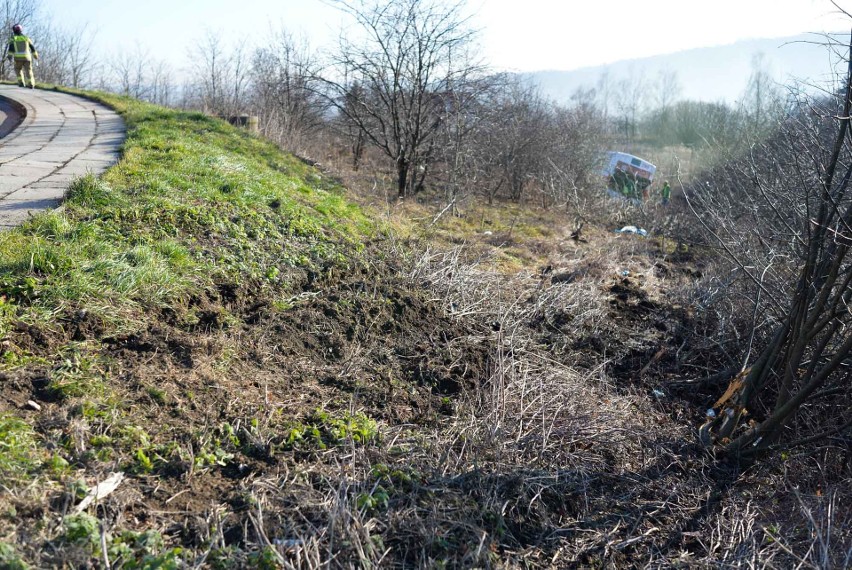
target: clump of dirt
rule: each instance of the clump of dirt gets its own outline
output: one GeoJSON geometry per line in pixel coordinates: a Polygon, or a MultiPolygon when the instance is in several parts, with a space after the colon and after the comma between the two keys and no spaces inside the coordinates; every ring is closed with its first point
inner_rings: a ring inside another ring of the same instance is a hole
{"type": "Polygon", "coordinates": [[[612,297],[610,304],[613,309],[610,315],[614,321],[625,321],[634,322],[647,320],[651,314],[658,309],[658,305],[650,299],[647,292],[636,282],[627,276],[609,285],[608,290],[612,297]]]}
{"type": "Polygon", "coordinates": [[[424,291],[417,290],[390,270],[380,279],[365,274],[313,283],[291,310],[279,311],[270,300],[252,299],[246,321],[252,323],[246,332],[251,364],[260,365],[262,378],[281,389],[298,389],[306,406],[317,406],[333,399],[349,407],[353,400],[375,417],[394,422],[424,421],[434,414],[442,396],[455,394],[484,375],[489,347],[469,341],[472,325],[449,318],[424,291]]]}

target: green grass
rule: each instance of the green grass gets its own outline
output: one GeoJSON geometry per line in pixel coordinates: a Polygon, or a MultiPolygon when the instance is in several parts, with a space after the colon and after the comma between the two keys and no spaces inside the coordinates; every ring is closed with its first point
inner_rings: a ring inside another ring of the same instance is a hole
{"type": "Polygon", "coordinates": [[[0,476],[5,478],[22,476],[39,465],[39,453],[37,448],[34,430],[27,422],[12,414],[0,414],[0,476]]]}
{"type": "Polygon", "coordinates": [[[110,322],[124,322],[136,312],[176,305],[219,279],[267,284],[292,271],[346,263],[350,251],[357,251],[376,230],[369,218],[343,198],[342,190],[293,157],[284,155],[273,145],[223,122],[198,113],[173,111],[121,97],[90,92],[89,96],[114,107],[126,121],[127,135],[120,162],[100,179],[88,176],[73,182],[64,211],[41,214],[17,230],[0,234],[0,296],[28,309],[26,317],[48,319],[67,306],[84,306],[110,322]]]}
{"type": "MultiPolygon", "coordinates": [[[[110,536],[107,543],[108,558],[117,567],[129,569],[175,569],[184,567],[183,560],[183,550],[179,548],[166,548],[161,534],[155,531],[136,532],[124,530],[114,537],[110,536]]],[[[103,557],[101,542],[101,529],[98,519],[85,513],[66,516],[63,520],[63,532],[56,541],[57,546],[72,544],[98,559],[103,557]]],[[[2,562],[2,550],[0,550],[0,562],[2,562]]]]}
{"type": "Polygon", "coordinates": [[[324,410],[317,409],[303,422],[296,423],[287,427],[284,431],[284,437],[280,447],[287,449],[307,450],[316,449],[321,450],[350,441],[358,445],[366,445],[376,442],[379,438],[377,422],[361,412],[336,416],[324,410]]]}
{"type": "Polygon", "coordinates": [[[0,568],[3,568],[7,570],[26,570],[31,567],[19,557],[13,546],[0,541],[0,568]]]}
{"type": "Polygon", "coordinates": [[[49,378],[48,389],[55,398],[66,399],[84,396],[98,396],[103,395],[105,388],[105,379],[108,373],[108,367],[94,351],[93,347],[89,347],[83,344],[72,342],[63,349],[58,356],[59,361],[52,368],[49,378]]]}
{"type": "MultiPolygon", "coordinates": [[[[214,313],[205,313],[204,297],[215,301],[222,285],[249,292],[244,298],[298,299],[307,274],[323,275],[359,266],[366,243],[383,231],[362,210],[346,201],[341,186],[268,142],[204,114],[169,110],[118,96],[76,92],[112,106],[124,119],[127,131],[119,162],[101,177],[86,176],[73,181],[62,209],[38,214],[23,225],[0,234],[0,370],[14,379],[4,386],[24,399],[35,398],[53,410],[16,412],[0,407],[0,473],[18,493],[40,488],[47,494],[35,500],[53,500],[50,489],[66,488],[69,478],[85,470],[121,470],[139,477],[154,476],[171,464],[199,472],[227,465],[243,443],[228,423],[211,429],[197,428],[197,436],[181,439],[169,427],[144,424],[138,408],[142,404],[173,411],[177,426],[181,421],[178,401],[153,378],[140,382],[111,358],[109,339],[148,331],[166,319],[189,334],[215,326],[218,331],[240,326],[239,317],[218,303],[214,313]],[[149,403],[125,398],[133,391],[146,395],[149,403]]],[[[114,563],[127,568],[180,567],[182,552],[165,547],[159,534],[126,532],[112,536],[107,548],[114,563]]],[[[61,550],[80,549],[95,560],[100,557],[98,520],[83,514],[66,518],[60,530],[52,523],[41,536],[61,550]]],[[[0,567],[27,568],[13,545],[0,542],[0,567]]],[[[365,426],[335,425],[340,435],[359,439],[365,426]]],[[[225,345],[217,361],[226,369],[230,347],[225,345]]],[[[9,530],[2,525],[15,515],[0,513],[0,532],[9,530]]]]}

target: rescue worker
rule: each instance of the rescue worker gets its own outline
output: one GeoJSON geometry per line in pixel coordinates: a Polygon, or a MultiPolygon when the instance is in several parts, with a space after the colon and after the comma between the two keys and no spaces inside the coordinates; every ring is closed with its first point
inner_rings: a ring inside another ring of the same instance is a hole
{"type": "Polygon", "coordinates": [[[8,59],[10,62],[14,61],[16,77],[18,77],[20,86],[26,87],[26,76],[28,75],[31,90],[35,88],[35,84],[33,70],[33,60],[39,60],[38,52],[30,39],[24,35],[22,26],[16,23],[12,28],[13,34],[8,46],[8,59]]]}
{"type": "Polygon", "coordinates": [[[625,197],[630,198],[634,198],[636,194],[636,189],[635,184],[633,179],[628,175],[625,182],[625,185],[622,191],[625,197]]]}
{"type": "Polygon", "coordinates": [[[668,181],[665,181],[661,190],[662,205],[666,206],[669,202],[671,193],[671,189],[668,181]]]}

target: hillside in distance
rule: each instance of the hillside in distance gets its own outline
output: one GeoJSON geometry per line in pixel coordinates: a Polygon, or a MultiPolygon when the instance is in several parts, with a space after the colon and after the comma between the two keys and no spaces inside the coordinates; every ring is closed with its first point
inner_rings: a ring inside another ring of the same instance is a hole
{"type": "Polygon", "coordinates": [[[815,33],[781,38],[748,40],[724,46],[699,48],[644,58],[619,61],[611,64],[568,71],[546,70],[523,74],[539,86],[544,96],[559,103],[569,103],[573,94],[580,88],[586,89],[596,86],[602,76],[606,75],[611,85],[625,79],[646,81],[650,94],[659,88],[661,73],[675,72],[680,88],[678,99],[734,103],[739,99],[746,87],[754,66],[755,58],[762,58],[762,65],[779,84],[786,85],[804,83],[810,92],[832,85],[836,69],[843,64],[838,53],[844,53],[844,34],[835,34],[829,47],[827,38],[815,33]]]}

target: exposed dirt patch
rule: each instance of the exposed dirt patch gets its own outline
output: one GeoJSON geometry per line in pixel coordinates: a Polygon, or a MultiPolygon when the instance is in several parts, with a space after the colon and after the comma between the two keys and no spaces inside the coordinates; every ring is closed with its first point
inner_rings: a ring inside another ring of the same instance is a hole
{"type": "MultiPolygon", "coordinates": [[[[141,330],[117,334],[95,316],[70,308],[50,327],[20,324],[8,335],[6,349],[42,360],[0,375],[0,410],[27,410],[39,436],[71,465],[67,481],[45,490],[44,502],[14,498],[14,519],[0,513],[0,533],[35,526],[69,509],[79,498],[69,492],[76,476],[91,484],[117,469],[129,474],[123,486],[96,509],[107,528],[159,531],[169,545],[201,550],[222,549],[230,567],[251,567],[245,556],[263,546],[262,521],[268,540],[290,545],[292,537],[314,536],[326,541],[328,529],[347,537],[334,548],[356,560],[353,529],[370,528],[366,543],[392,549],[388,559],[405,568],[451,560],[462,568],[500,559],[537,567],[629,566],[644,550],[703,552],[693,533],[715,512],[731,486],[731,474],[705,472],[705,458],[691,431],[714,387],[674,389],[669,383],[685,357],[712,362],[712,348],[696,345],[686,332],[695,326],[693,309],[670,303],[666,288],[701,277],[694,259],[662,260],[654,254],[609,260],[593,251],[609,248],[620,255],[607,233],[581,243],[569,242],[559,258],[510,294],[519,315],[516,340],[508,326],[483,312],[473,321],[445,313],[445,301],[390,256],[374,252],[350,270],[286,275],[287,282],[298,284],[285,292],[267,283],[222,283],[160,313],[141,330]],[[66,354],[69,344],[93,361],[108,387],[108,397],[62,395],[51,384],[78,356],[66,354]],[[367,444],[355,439],[351,419],[358,414],[379,425],[384,439],[367,444]],[[337,443],[325,440],[319,429],[350,429],[337,443]],[[606,378],[606,387],[594,384],[597,371],[606,378]],[[560,295],[560,287],[586,293],[560,295]]],[[[87,558],[68,549],[61,560],[38,554],[47,544],[32,543],[32,557],[50,565],[81,566],[87,558]]]]}
{"type": "MultiPolygon", "coordinates": [[[[275,289],[261,284],[220,283],[216,289],[163,312],[146,329],[129,333],[104,335],[105,326],[94,317],[69,310],[52,330],[21,324],[6,340],[9,345],[51,362],[4,373],[0,385],[0,409],[26,409],[28,399],[42,405],[37,424],[44,438],[74,442],[66,456],[74,466],[94,468],[98,448],[91,436],[119,438],[119,425],[145,432],[144,438],[126,446],[128,455],[117,455],[113,466],[133,473],[125,492],[104,505],[106,514],[132,528],[157,527],[168,520],[184,542],[199,543],[192,520],[220,501],[242,502],[244,480],[285,472],[299,456],[271,445],[285,439],[288,425],[299,422],[318,409],[341,414],[356,410],[387,425],[408,424],[433,425],[448,411],[447,400],[487,377],[490,347],[475,335],[475,326],[446,315],[431,294],[407,281],[394,264],[375,264],[355,272],[302,276],[301,287],[284,299],[275,289]],[[112,403],[84,413],[73,396],[65,398],[49,388],[51,374],[61,359],[56,356],[68,343],[83,342],[93,357],[106,363],[112,403]],[[193,466],[193,461],[211,442],[207,432],[214,433],[224,425],[232,426],[241,446],[218,443],[234,457],[221,465],[193,466]],[[154,463],[154,479],[138,468],[134,445],[154,463]],[[175,523],[174,512],[193,513],[175,523]]],[[[18,510],[18,516],[27,518],[26,510],[18,510]]]]}

